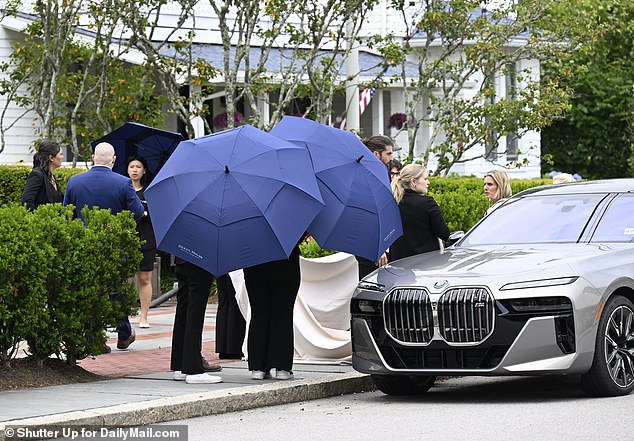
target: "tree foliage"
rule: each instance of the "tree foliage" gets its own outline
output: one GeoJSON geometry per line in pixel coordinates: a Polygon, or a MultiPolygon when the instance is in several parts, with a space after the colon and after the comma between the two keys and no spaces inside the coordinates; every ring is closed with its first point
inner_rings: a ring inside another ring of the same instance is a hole
{"type": "Polygon", "coordinates": [[[623,0],[567,0],[559,3],[553,10],[551,28],[561,27],[572,49],[567,56],[551,60],[545,64],[545,80],[562,80],[574,91],[571,111],[542,132],[542,170],[547,171],[552,169],[581,174],[585,178],[603,178],[631,176],[634,169],[634,132],[632,126],[634,119],[634,3],[623,0]]]}
{"type": "Polygon", "coordinates": [[[558,36],[545,32],[537,26],[547,13],[553,1],[529,0],[518,2],[508,2],[469,0],[426,0],[418,7],[405,7],[404,1],[394,0],[391,6],[401,11],[405,34],[404,39],[388,38],[376,43],[390,64],[401,67],[401,73],[389,80],[403,86],[408,123],[401,129],[407,131],[409,138],[408,161],[413,160],[416,138],[422,128],[430,128],[431,134],[421,161],[427,164],[433,158],[437,164],[433,174],[447,174],[454,164],[484,157],[494,162],[505,153],[496,147],[500,138],[507,135],[520,136],[528,131],[542,128],[567,108],[566,91],[557,82],[536,82],[532,71],[521,67],[521,60],[540,60],[557,55],[561,49],[556,43],[558,36]],[[496,81],[506,76],[514,76],[516,84],[502,97],[496,90],[496,81]],[[408,74],[408,64],[416,67],[417,75],[408,74]]]}
{"type": "Polygon", "coordinates": [[[0,92],[8,97],[0,118],[0,152],[4,149],[6,133],[17,121],[12,114],[10,120],[6,111],[13,102],[24,109],[23,117],[29,111],[35,112],[39,121],[37,132],[43,138],[54,138],[71,145],[75,163],[90,143],[127,121],[131,120],[152,125],[160,125],[162,121],[160,95],[156,95],[152,71],[126,62],[121,58],[131,50],[119,33],[123,20],[125,0],[94,1],[90,0],[37,0],[33,5],[37,18],[25,31],[24,40],[16,43],[15,50],[8,61],[0,65],[4,78],[0,83],[0,92]]]}

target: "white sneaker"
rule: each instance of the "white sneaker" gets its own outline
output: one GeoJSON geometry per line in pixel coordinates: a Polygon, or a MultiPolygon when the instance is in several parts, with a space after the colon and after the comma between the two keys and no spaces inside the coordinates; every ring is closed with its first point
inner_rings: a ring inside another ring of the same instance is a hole
{"type": "Polygon", "coordinates": [[[209,384],[218,383],[222,382],[222,377],[218,376],[211,375],[207,373],[202,373],[200,374],[186,375],[186,380],[185,380],[187,384],[209,384]]]}
{"type": "Polygon", "coordinates": [[[271,378],[271,376],[269,372],[259,371],[260,370],[255,370],[253,371],[252,372],[252,379],[255,380],[261,380],[269,378],[271,378]]]}
{"type": "Polygon", "coordinates": [[[294,375],[292,371],[278,370],[277,369],[275,379],[282,380],[289,380],[294,379],[294,375]]]}
{"type": "Polygon", "coordinates": [[[185,381],[187,376],[187,375],[182,373],[182,371],[174,371],[173,376],[174,381],[185,381]]]}

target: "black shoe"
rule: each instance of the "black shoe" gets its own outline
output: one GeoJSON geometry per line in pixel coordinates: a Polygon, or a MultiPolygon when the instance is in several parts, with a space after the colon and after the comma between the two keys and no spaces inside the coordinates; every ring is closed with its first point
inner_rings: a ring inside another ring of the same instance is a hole
{"type": "Polygon", "coordinates": [[[204,358],[202,358],[202,362],[203,368],[205,372],[218,372],[222,370],[222,366],[216,364],[210,363],[204,358]]]}
{"type": "Polygon", "coordinates": [[[239,360],[243,358],[243,354],[241,353],[219,353],[219,359],[235,359],[239,360]]]}
{"type": "Polygon", "coordinates": [[[136,334],[134,330],[132,330],[130,335],[127,339],[123,340],[119,339],[117,342],[117,349],[124,350],[128,348],[135,340],[136,338],[136,334]]]}

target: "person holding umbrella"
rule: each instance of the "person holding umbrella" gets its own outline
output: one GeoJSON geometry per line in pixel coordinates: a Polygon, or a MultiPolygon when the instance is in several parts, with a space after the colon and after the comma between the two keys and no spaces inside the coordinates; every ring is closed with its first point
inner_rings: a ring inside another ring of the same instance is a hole
{"type": "MultiPolygon", "coordinates": [[[[150,305],[152,298],[152,284],[151,277],[154,265],[156,250],[156,243],[151,220],[149,214],[137,220],[137,232],[144,243],[140,246],[143,256],[137,276],[139,284],[139,297],[141,310],[139,328],[149,328],[148,315],[150,305]]],[[[131,180],[136,193],[147,212],[147,205],[143,191],[150,181],[147,162],[142,156],[134,156],[127,161],[127,173],[131,180]]]]}
{"type": "MultiPolygon", "coordinates": [[[[390,164],[393,160],[393,152],[401,149],[395,148],[394,143],[391,138],[385,135],[375,135],[368,138],[362,139],[363,144],[386,166],[386,170],[388,177],[388,181],[391,181],[391,168],[390,164]]],[[[378,268],[388,263],[388,258],[386,252],[376,262],[361,256],[355,255],[358,265],[359,280],[360,280],[378,268]]]]}
{"type": "MultiPolygon", "coordinates": [[[[270,368],[276,368],[279,379],[292,379],[293,336],[292,331],[292,311],[299,284],[299,242],[307,228],[324,206],[308,150],[248,125],[181,143],[145,192],[151,214],[158,247],[187,263],[183,267],[189,282],[196,282],[198,289],[189,288],[189,302],[204,303],[201,298],[209,294],[211,274],[222,275],[243,267],[253,313],[251,324],[249,366],[256,371],[253,378],[264,378],[270,368]]],[[[198,342],[205,310],[190,306],[185,317],[194,324],[183,326],[184,331],[178,331],[175,320],[174,340],[178,332],[184,332],[185,338],[182,348],[192,347],[191,341],[197,345],[187,358],[194,361],[200,358],[198,342]]],[[[187,371],[185,364],[178,366],[179,348],[172,344],[174,378],[188,380],[197,371],[187,371]]]]}
{"type": "Polygon", "coordinates": [[[294,378],[292,370],[294,347],[293,320],[293,310],[300,284],[299,243],[293,249],[289,258],[252,266],[244,269],[244,275],[251,311],[247,345],[248,359],[248,366],[254,380],[262,380],[271,377],[271,369],[275,369],[275,379],[282,380],[289,380],[294,378]]]}

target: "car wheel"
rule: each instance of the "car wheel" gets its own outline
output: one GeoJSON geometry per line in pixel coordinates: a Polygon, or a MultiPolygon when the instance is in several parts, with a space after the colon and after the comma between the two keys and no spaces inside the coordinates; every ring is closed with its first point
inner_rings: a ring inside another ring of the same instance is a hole
{"type": "Polygon", "coordinates": [[[399,376],[377,375],[370,375],[374,383],[379,390],[388,395],[415,395],[425,393],[433,386],[436,376],[399,376]]]}
{"type": "Polygon", "coordinates": [[[582,387],[589,394],[595,396],[619,396],[629,394],[634,388],[634,304],[626,298],[621,296],[615,296],[606,303],[599,322],[592,367],[582,378],[582,387]]]}

